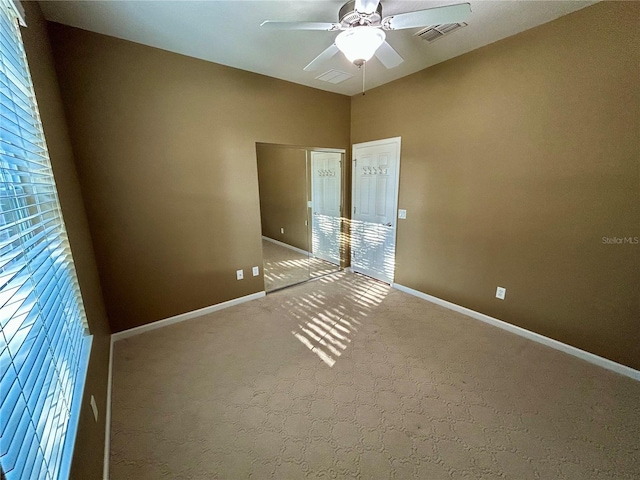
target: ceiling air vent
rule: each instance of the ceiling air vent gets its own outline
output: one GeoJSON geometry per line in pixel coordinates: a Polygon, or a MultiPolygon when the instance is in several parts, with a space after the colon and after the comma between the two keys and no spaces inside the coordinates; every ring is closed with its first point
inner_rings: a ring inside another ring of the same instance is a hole
{"type": "Polygon", "coordinates": [[[349,73],[336,70],[332,69],[315,78],[318,80],[328,82],[333,84],[337,84],[342,82],[354,76],[349,73]]]}
{"type": "Polygon", "coordinates": [[[428,27],[415,34],[427,42],[432,42],[450,33],[463,27],[467,26],[467,23],[457,23],[437,25],[428,27]]]}

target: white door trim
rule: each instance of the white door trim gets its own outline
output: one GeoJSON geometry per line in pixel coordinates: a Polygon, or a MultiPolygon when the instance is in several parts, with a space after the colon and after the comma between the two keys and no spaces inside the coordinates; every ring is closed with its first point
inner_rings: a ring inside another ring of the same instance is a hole
{"type": "MultiPolygon", "coordinates": [[[[352,181],[351,195],[352,205],[349,214],[349,218],[353,219],[353,203],[356,195],[355,188],[355,178],[357,161],[356,154],[356,148],[374,146],[391,143],[396,143],[398,153],[395,191],[394,206],[394,228],[393,235],[395,248],[394,249],[394,277],[390,283],[383,279],[376,278],[392,286],[395,279],[395,249],[397,249],[397,232],[398,210],[400,174],[401,162],[401,136],[353,144],[352,147],[352,168],[351,183],[352,181]]],[[[353,268],[353,243],[351,240],[351,255],[350,259],[352,271],[357,272],[359,271],[353,268]]],[[[366,275],[366,273],[358,272],[366,275]]]]}

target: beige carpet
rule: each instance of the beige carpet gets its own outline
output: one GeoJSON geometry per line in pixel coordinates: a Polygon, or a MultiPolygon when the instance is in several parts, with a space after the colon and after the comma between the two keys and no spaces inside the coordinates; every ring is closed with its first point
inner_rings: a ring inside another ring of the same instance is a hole
{"type": "Polygon", "coordinates": [[[338,271],[339,267],[331,263],[318,258],[314,258],[296,251],[263,239],[262,243],[263,247],[263,263],[265,286],[265,291],[271,291],[331,273],[338,271]]]}
{"type": "Polygon", "coordinates": [[[518,479],[640,479],[640,383],[353,274],[340,273],[206,316],[119,341],[114,346],[111,479],[292,479],[315,478],[405,479],[493,478],[518,479]]]}

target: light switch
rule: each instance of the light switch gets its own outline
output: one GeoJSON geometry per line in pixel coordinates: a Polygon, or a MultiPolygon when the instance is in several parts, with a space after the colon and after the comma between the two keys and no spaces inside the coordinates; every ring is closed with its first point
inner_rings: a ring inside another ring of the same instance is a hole
{"type": "Polygon", "coordinates": [[[497,287],[496,294],[496,298],[504,300],[506,295],[506,288],[502,287],[497,287]]]}
{"type": "Polygon", "coordinates": [[[406,219],[406,209],[399,209],[398,212],[398,218],[401,219],[406,219]]]}
{"type": "Polygon", "coordinates": [[[253,268],[252,266],[252,272],[253,276],[258,276],[259,274],[259,268],[258,266],[254,266],[253,268]]]}
{"type": "Polygon", "coordinates": [[[237,276],[237,280],[242,280],[244,278],[244,274],[242,269],[236,271],[237,276]]]}

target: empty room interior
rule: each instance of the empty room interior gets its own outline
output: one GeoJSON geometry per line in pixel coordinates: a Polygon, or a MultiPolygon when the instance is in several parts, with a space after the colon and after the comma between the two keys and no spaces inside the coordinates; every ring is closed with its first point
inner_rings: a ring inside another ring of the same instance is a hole
{"type": "Polygon", "coordinates": [[[3,479],[269,479],[336,478],[383,479],[639,479],[640,471],[640,2],[632,1],[157,1],[0,1],[0,174],[0,343],[0,471],[3,479]]]}

